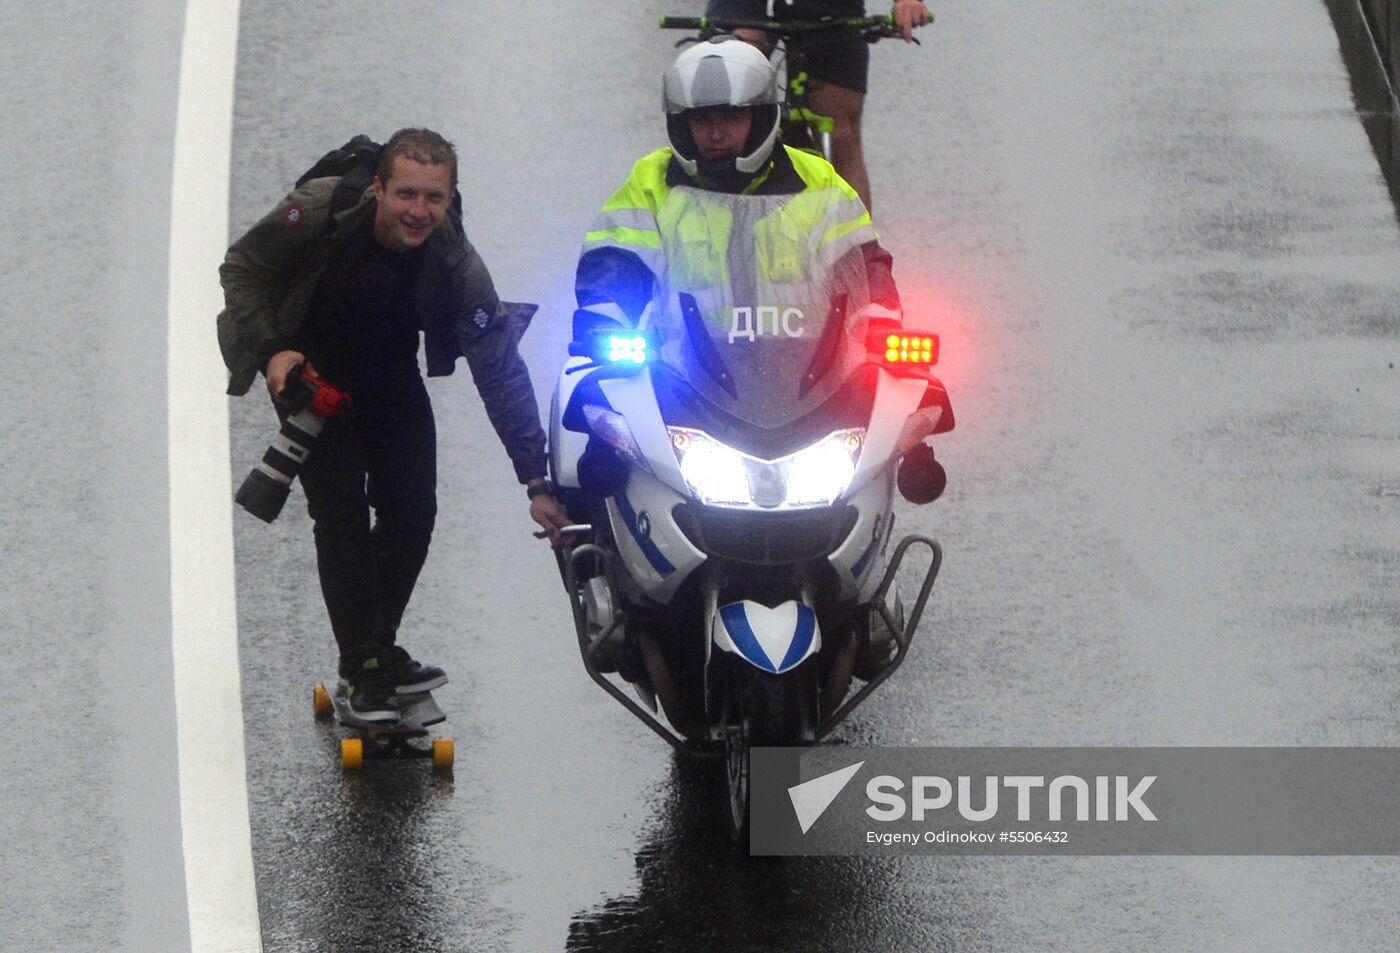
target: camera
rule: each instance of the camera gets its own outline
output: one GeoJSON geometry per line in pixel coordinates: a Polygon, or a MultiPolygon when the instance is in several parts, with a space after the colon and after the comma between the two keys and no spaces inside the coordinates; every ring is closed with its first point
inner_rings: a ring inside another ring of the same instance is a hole
{"type": "Polygon", "coordinates": [[[289,372],[288,382],[279,396],[287,406],[288,412],[277,435],[256,467],[252,469],[235,494],[235,502],[264,522],[271,523],[279,514],[290,492],[290,486],[310,453],[327,420],[344,413],[349,409],[350,395],[328,383],[299,363],[289,372]]]}

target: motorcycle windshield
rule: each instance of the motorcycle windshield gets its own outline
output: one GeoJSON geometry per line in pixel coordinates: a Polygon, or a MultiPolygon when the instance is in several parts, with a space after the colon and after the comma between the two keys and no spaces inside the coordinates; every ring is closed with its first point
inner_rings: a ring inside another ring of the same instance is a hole
{"type": "Polygon", "coordinates": [[[722,411],[758,427],[774,430],[806,415],[826,401],[865,361],[865,328],[850,318],[870,300],[867,276],[859,241],[870,237],[870,231],[842,228],[864,210],[836,189],[810,191],[796,195],[741,196],[677,187],[670,192],[658,212],[666,272],[659,289],[666,297],[653,308],[652,328],[658,341],[661,362],[722,411]]]}

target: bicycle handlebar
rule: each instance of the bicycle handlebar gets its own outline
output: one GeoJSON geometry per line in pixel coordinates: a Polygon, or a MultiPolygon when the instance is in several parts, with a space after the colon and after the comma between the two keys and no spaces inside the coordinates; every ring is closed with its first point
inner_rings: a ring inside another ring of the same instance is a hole
{"type": "Polygon", "coordinates": [[[836,30],[851,30],[870,34],[891,36],[899,35],[892,13],[884,16],[851,18],[827,18],[815,21],[780,21],[701,17],[663,16],[660,20],[660,28],[665,29],[689,29],[696,30],[715,29],[726,31],[737,29],[751,29],[791,36],[800,36],[836,30]]]}

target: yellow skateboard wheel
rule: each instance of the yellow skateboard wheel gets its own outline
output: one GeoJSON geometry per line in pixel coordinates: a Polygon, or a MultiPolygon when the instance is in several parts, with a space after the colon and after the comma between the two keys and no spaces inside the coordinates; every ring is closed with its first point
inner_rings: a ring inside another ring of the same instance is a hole
{"type": "Polygon", "coordinates": [[[329,717],[334,709],[332,699],[323,684],[317,683],[313,690],[313,713],[317,719],[323,719],[329,717]]]}
{"type": "Polygon", "coordinates": [[[446,770],[452,768],[455,758],[454,744],[451,739],[443,738],[433,740],[432,749],[432,762],[435,769],[446,770]]]}
{"type": "Polygon", "coordinates": [[[356,770],[363,766],[364,752],[362,739],[353,738],[341,740],[341,755],[342,767],[347,770],[356,770]]]}

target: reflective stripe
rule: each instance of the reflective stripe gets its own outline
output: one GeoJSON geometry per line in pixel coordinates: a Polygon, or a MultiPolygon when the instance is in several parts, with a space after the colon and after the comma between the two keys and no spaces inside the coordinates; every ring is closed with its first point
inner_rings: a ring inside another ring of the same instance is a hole
{"type": "Polygon", "coordinates": [[[878,236],[868,213],[864,213],[859,219],[840,223],[832,226],[823,233],[821,240],[822,246],[845,238],[849,239],[844,246],[848,248],[872,240],[877,240],[878,236]],[[851,234],[859,232],[861,237],[857,239],[850,239],[851,234]]]}
{"type": "Polygon", "coordinates": [[[661,253],[661,237],[655,216],[654,204],[664,199],[669,190],[665,183],[665,174],[670,158],[670,150],[662,149],[643,157],[634,166],[628,179],[607,201],[586,234],[583,249],[584,253],[600,248],[613,247],[636,253],[649,268],[660,277],[666,273],[665,260],[661,253]]]}
{"type": "Polygon", "coordinates": [[[815,246],[839,236],[839,234],[832,234],[834,230],[853,225],[871,224],[869,213],[858,199],[842,199],[831,204],[812,231],[815,246]]]}
{"type": "Polygon", "coordinates": [[[648,230],[620,227],[609,228],[589,231],[585,236],[585,245],[596,243],[608,243],[626,247],[633,246],[658,249],[662,246],[660,233],[653,228],[648,230]]]}
{"type": "Polygon", "coordinates": [[[590,228],[590,232],[616,228],[620,228],[643,231],[648,230],[655,231],[657,227],[655,214],[649,209],[630,206],[611,208],[606,207],[595,219],[590,228]]]}
{"type": "Polygon", "coordinates": [[[834,192],[843,197],[827,207],[817,228],[820,236],[815,235],[820,261],[829,266],[852,248],[870,241],[878,241],[878,236],[868,212],[852,187],[836,173],[833,167],[822,158],[803,152],[790,150],[789,154],[797,171],[809,187],[805,195],[824,192],[834,192]]]}
{"type": "Polygon", "coordinates": [[[830,268],[844,255],[868,242],[876,241],[878,236],[872,224],[857,224],[852,225],[853,230],[848,231],[822,245],[818,251],[818,256],[823,265],[830,268]]]}

